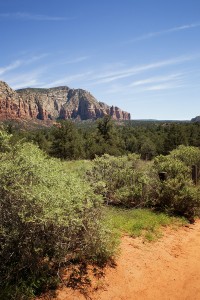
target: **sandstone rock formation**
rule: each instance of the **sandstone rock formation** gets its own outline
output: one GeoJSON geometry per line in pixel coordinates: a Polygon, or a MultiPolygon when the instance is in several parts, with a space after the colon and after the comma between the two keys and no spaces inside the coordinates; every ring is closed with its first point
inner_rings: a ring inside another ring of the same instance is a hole
{"type": "Polygon", "coordinates": [[[5,82],[0,81],[0,120],[21,118],[26,119],[52,120],[59,119],[78,119],[83,120],[99,118],[109,114],[114,120],[130,120],[130,114],[121,110],[117,107],[111,107],[102,102],[98,102],[89,92],[81,89],[70,89],[68,86],[45,89],[33,88],[22,89],[15,91],[10,88],[5,82]]]}
{"type": "Polygon", "coordinates": [[[22,101],[24,100],[13,90],[4,82],[0,81],[0,120],[12,119],[23,118],[36,118],[38,113],[37,111],[37,107],[35,103],[30,103],[26,101],[22,101]]]}

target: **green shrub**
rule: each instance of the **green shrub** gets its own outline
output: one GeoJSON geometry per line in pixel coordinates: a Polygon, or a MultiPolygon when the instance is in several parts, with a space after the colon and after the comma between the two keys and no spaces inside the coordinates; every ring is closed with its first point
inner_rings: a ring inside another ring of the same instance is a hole
{"type": "Polygon", "coordinates": [[[186,164],[188,166],[196,165],[200,167],[200,150],[198,147],[186,146],[182,145],[178,147],[175,150],[171,151],[170,156],[171,156],[180,160],[186,164]]]}
{"type": "Polygon", "coordinates": [[[198,169],[198,174],[197,172],[198,181],[200,178],[200,150],[198,147],[186,146],[181,145],[176,149],[171,152],[170,155],[171,156],[181,161],[191,169],[193,165],[197,165],[196,166],[198,169]]]}
{"type": "Polygon", "coordinates": [[[175,157],[173,152],[167,156],[160,156],[155,159],[151,175],[151,182],[149,192],[149,203],[153,206],[171,213],[182,215],[186,217],[192,222],[194,221],[194,216],[199,213],[200,202],[199,198],[200,194],[199,188],[194,185],[191,179],[191,169],[181,160],[176,156],[175,157]],[[159,180],[159,172],[166,172],[166,180],[159,180]]]}
{"type": "Polygon", "coordinates": [[[0,259],[1,266],[0,285],[0,299],[25,299],[50,287],[56,283],[55,276],[58,270],[59,266],[72,260],[82,260],[103,261],[113,254],[113,247],[108,236],[109,232],[102,226],[101,197],[94,194],[93,189],[76,174],[67,172],[60,161],[56,159],[50,159],[35,145],[26,143],[18,144],[12,150],[0,154],[1,165],[0,174],[0,259]]]}
{"type": "Polygon", "coordinates": [[[126,156],[114,157],[106,154],[101,157],[96,157],[93,162],[93,168],[87,172],[88,177],[94,188],[96,193],[102,195],[107,203],[112,204],[119,205],[123,205],[129,207],[144,206],[145,194],[145,190],[147,185],[148,179],[147,175],[144,171],[139,169],[140,161],[139,156],[135,154],[130,154],[126,156]]]}
{"type": "Polygon", "coordinates": [[[5,152],[9,150],[10,148],[10,141],[12,136],[8,134],[4,131],[1,131],[0,129],[0,152],[5,152]]]}
{"type": "Polygon", "coordinates": [[[186,216],[192,223],[194,220],[194,216],[199,214],[200,208],[200,187],[193,184],[191,177],[191,164],[199,165],[200,157],[200,149],[193,147],[180,146],[177,150],[172,151],[168,156],[159,156],[154,159],[154,162],[142,163],[138,155],[134,154],[126,156],[116,157],[105,155],[101,157],[97,157],[93,162],[93,168],[87,172],[90,181],[95,190],[96,194],[103,196],[105,201],[109,204],[126,206],[127,207],[152,207],[162,211],[166,211],[171,214],[176,214],[186,216]],[[167,176],[166,180],[161,181],[159,177],[159,172],[165,172],[167,176]]]}

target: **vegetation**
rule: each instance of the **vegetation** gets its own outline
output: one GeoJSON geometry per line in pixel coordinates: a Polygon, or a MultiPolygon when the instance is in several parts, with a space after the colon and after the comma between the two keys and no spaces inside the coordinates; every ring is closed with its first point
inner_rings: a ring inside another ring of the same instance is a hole
{"type": "Polygon", "coordinates": [[[189,146],[200,147],[200,123],[178,122],[152,122],[130,121],[117,123],[110,119],[110,116],[93,122],[75,123],[69,120],[58,122],[54,127],[37,129],[34,126],[31,130],[27,130],[23,127],[21,130],[19,124],[5,123],[5,130],[13,135],[12,139],[14,144],[18,140],[24,138],[25,141],[32,141],[40,147],[44,151],[50,155],[66,160],[75,159],[94,159],[96,155],[100,156],[104,154],[109,154],[115,156],[125,155],[131,153],[136,153],[140,155],[143,160],[150,160],[159,155],[166,155],[176,148],[180,145],[189,146]]]}
{"type": "MultiPolygon", "coordinates": [[[[158,236],[160,226],[179,223],[174,216],[178,215],[187,218],[190,222],[194,222],[195,216],[200,216],[200,185],[192,180],[192,165],[200,171],[200,125],[185,123],[140,123],[129,122],[117,125],[108,117],[93,123],[87,123],[81,128],[71,121],[61,122],[50,128],[28,131],[15,128],[11,123],[6,125],[0,132],[0,159],[1,163],[0,176],[0,261],[1,265],[0,284],[0,299],[24,300],[56,286],[58,279],[57,274],[74,262],[85,262],[100,263],[105,262],[113,256],[117,244],[115,232],[120,230],[133,236],[143,235],[150,241],[158,236]]],[[[199,183],[200,172],[196,174],[199,183]]]]}
{"type": "Polygon", "coordinates": [[[82,137],[76,129],[73,123],[69,121],[65,121],[67,122],[61,122],[58,127],[55,127],[53,131],[53,140],[51,145],[50,152],[53,156],[63,159],[79,159],[83,157],[84,157],[83,148],[83,144],[82,137]]]}
{"type": "Polygon", "coordinates": [[[102,156],[95,158],[93,162],[93,167],[87,173],[88,178],[94,188],[96,193],[102,195],[107,204],[122,205],[128,207],[141,207],[145,206],[146,198],[146,189],[148,181],[147,172],[147,167],[144,171],[143,165],[140,160],[138,154],[130,154],[126,156],[115,157],[107,154],[102,156]]]}
{"type": "Polygon", "coordinates": [[[160,237],[162,233],[161,234],[160,228],[164,226],[171,226],[175,228],[182,225],[187,223],[185,219],[181,218],[171,217],[163,213],[157,213],[150,210],[144,209],[128,209],[112,207],[106,207],[106,218],[111,228],[112,228],[119,234],[127,234],[134,237],[142,236],[149,241],[155,240],[156,238],[160,237]]]}
{"type": "MultiPolygon", "coordinates": [[[[106,261],[113,253],[114,247],[109,232],[104,226],[101,205],[101,197],[94,194],[92,189],[87,182],[81,180],[79,176],[72,172],[68,173],[61,162],[55,159],[49,159],[37,146],[27,143],[18,143],[11,149],[4,148],[4,152],[1,153],[0,188],[1,203],[0,210],[0,238],[1,242],[0,251],[1,274],[0,279],[0,299],[26,299],[54,285],[58,270],[74,260],[100,262],[106,261]]],[[[5,134],[5,145],[7,145],[7,138],[5,134]]]]}
{"type": "Polygon", "coordinates": [[[167,211],[169,213],[174,213],[179,215],[183,215],[189,219],[189,221],[194,222],[195,215],[199,214],[200,200],[200,186],[195,186],[192,180],[192,163],[198,163],[200,156],[200,151],[198,148],[182,146],[171,152],[168,156],[159,156],[155,158],[153,167],[152,172],[149,195],[149,200],[151,204],[161,210],[167,211]],[[158,178],[158,173],[162,171],[166,172],[167,179],[162,181],[158,178]]]}

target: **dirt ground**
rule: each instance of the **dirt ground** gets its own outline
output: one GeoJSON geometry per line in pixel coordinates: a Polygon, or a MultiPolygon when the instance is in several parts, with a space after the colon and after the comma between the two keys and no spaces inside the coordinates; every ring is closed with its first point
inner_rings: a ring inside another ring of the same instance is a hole
{"type": "Polygon", "coordinates": [[[84,295],[79,292],[66,287],[60,288],[57,292],[56,298],[50,299],[63,300],[83,300],[87,299],[96,300],[179,300],[200,300],[200,221],[197,221],[195,224],[180,228],[177,230],[166,229],[162,238],[155,242],[144,242],[140,239],[134,239],[126,236],[122,238],[121,248],[121,252],[117,258],[115,267],[107,267],[103,276],[92,281],[92,286],[88,289],[88,293],[84,295]]]}

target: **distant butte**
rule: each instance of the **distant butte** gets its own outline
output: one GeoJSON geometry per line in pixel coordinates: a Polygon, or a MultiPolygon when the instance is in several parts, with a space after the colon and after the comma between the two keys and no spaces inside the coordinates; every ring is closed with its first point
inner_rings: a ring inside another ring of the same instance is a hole
{"type": "Polygon", "coordinates": [[[40,88],[29,88],[17,90],[15,91],[9,87],[7,83],[0,81],[0,120],[17,119],[37,119],[46,121],[49,120],[64,119],[62,120],[71,119],[84,120],[101,118],[106,115],[110,115],[115,120],[130,120],[130,113],[126,112],[115,106],[109,106],[102,102],[98,102],[89,92],[82,89],[71,89],[66,86],[64,86],[46,89],[40,88]]]}

